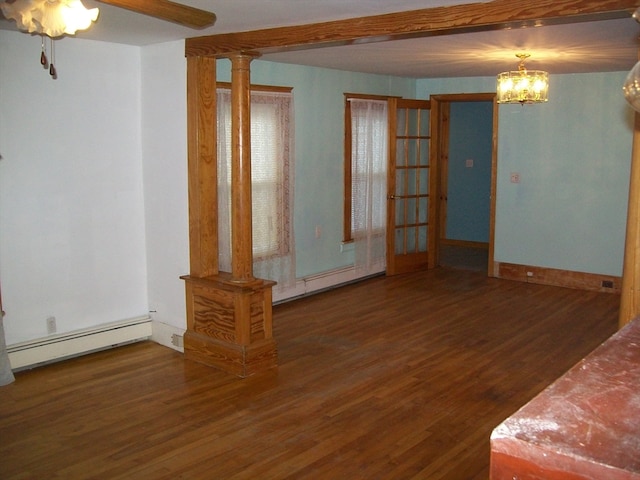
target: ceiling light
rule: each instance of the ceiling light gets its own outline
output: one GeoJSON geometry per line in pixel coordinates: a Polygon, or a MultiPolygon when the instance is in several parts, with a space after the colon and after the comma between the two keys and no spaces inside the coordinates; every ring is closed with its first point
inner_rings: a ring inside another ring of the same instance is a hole
{"type": "Polygon", "coordinates": [[[15,21],[18,29],[24,32],[42,35],[42,50],[40,58],[41,65],[48,70],[51,78],[56,79],[57,73],[54,64],[55,53],[53,39],[67,34],[72,36],[79,30],[84,30],[90,27],[97,18],[99,13],[99,8],[86,9],[80,0],[8,0],[0,3],[0,8],[5,18],[15,21]],[[51,61],[47,57],[44,38],[46,36],[50,37],[51,61]]]}
{"type": "Polygon", "coordinates": [[[80,0],[16,0],[2,2],[0,6],[5,17],[16,22],[17,28],[25,32],[41,34],[54,38],[66,34],[73,35],[79,30],[85,30],[97,19],[99,12],[98,8],[87,10],[80,0]]]}
{"type": "Polygon", "coordinates": [[[517,71],[509,71],[498,74],[497,79],[497,103],[512,103],[527,104],[548,102],[548,97],[549,76],[546,71],[536,70],[527,70],[523,62],[531,55],[527,54],[521,53],[516,55],[520,60],[517,71]]]}

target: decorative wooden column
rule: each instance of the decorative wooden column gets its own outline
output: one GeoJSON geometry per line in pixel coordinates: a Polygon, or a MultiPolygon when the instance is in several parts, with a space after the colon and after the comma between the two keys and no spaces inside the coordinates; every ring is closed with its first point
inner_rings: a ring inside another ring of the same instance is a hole
{"type": "Polygon", "coordinates": [[[231,57],[232,65],[231,105],[232,123],[231,135],[232,157],[232,167],[231,171],[232,179],[231,193],[232,227],[232,273],[234,281],[241,283],[251,281],[253,277],[252,238],[252,208],[251,185],[251,154],[250,93],[250,64],[252,57],[248,55],[238,54],[231,57]]]}
{"type": "Polygon", "coordinates": [[[635,318],[640,315],[640,114],[634,113],[634,128],[632,152],[627,219],[626,237],[621,294],[621,299],[619,319],[619,327],[621,328],[635,318]]]}
{"type": "Polygon", "coordinates": [[[232,272],[220,272],[218,268],[216,100],[215,57],[187,56],[188,155],[189,159],[189,205],[191,274],[183,277],[186,287],[187,330],[184,336],[185,357],[215,367],[242,377],[246,377],[277,365],[277,349],[272,334],[272,287],[276,282],[254,278],[253,274],[252,241],[250,119],[250,55],[239,53],[229,57],[232,63],[232,203],[231,207],[232,227],[232,272]]]}

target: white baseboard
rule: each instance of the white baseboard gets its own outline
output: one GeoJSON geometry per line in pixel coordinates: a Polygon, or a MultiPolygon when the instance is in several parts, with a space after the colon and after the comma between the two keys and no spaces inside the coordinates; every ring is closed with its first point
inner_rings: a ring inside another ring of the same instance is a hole
{"type": "MultiPolygon", "coordinates": [[[[150,339],[159,344],[184,353],[183,342],[184,329],[153,320],[148,315],[102,325],[96,327],[55,335],[11,345],[6,348],[13,371],[28,368],[128,343],[150,339]]],[[[273,303],[278,303],[343,285],[384,272],[384,264],[379,268],[365,275],[359,275],[353,266],[340,268],[299,279],[294,287],[282,292],[274,292],[273,303]]]]}
{"type": "Polygon", "coordinates": [[[151,340],[161,345],[171,348],[180,352],[184,353],[183,340],[185,329],[177,327],[154,320],[152,322],[152,333],[151,340]]]}
{"type": "MultiPolygon", "coordinates": [[[[10,363],[14,371],[38,366],[44,364],[109,348],[123,344],[150,339],[159,344],[184,353],[183,342],[184,329],[153,320],[148,315],[134,318],[90,328],[14,344],[7,347],[10,363]]],[[[282,292],[274,293],[274,302],[281,302],[347,284],[383,272],[385,265],[381,265],[379,270],[365,275],[359,275],[353,266],[340,268],[299,279],[294,287],[282,292]]]]}
{"type": "Polygon", "coordinates": [[[10,362],[13,370],[25,369],[42,364],[88,353],[122,344],[149,339],[152,334],[151,318],[147,315],[126,320],[105,324],[99,326],[46,337],[11,345],[7,347],[10,362]]]}
{"type": "Polygon", "coordinates": [[[385,265],[381,263],[373,268],[367,274],[361,274],[357,272],[354,266],[349,266],[335,269],[317,274],[311,275],[297,280],[295,287],[281,292],[273,291],[273,303],[279,303],[299,297],[344,285],[352,282],[383,273],[385,269],[385,265]]]}

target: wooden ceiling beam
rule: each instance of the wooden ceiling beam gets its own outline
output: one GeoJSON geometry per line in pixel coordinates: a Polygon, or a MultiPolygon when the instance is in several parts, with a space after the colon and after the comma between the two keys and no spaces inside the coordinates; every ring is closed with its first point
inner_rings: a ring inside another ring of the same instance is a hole
{"type": "Polygon", "coordinates": [[[103,3],[127,9],[134,12],[143,14],[196,29],[201,29],[213,25],[217,19],[214,13],[168,0],[97,0],[103,3]]]}
{"type": "Polygon", "coordinates": [[[528,0],[495,0],[487,2],[448,6],[318,23],[197,37],[186,39],[185,56],[208,56],[223,57],[231,53],[250,51],[264,53],[335,46],[488,30],[571,23],[629,17],[640,4],[640,0],[547,0],[535,2],[528,0]]]}

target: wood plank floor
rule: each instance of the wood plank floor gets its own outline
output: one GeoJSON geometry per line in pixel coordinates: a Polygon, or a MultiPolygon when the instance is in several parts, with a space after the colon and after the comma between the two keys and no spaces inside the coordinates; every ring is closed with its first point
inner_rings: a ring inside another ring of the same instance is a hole
{"type": "Polygon", "coordinates": [[[243,380],[183,359],[182,354],[149,342],[127,346],[16,374],[16,383],[0,388],[0,479],[488,479],[489,437],[493,428],[616,331],[619,296],[486,278],[482,273],[440,268],[431,271],[392,278],[380,277],[274,307],[274,328],[279,350],[278,369],[243,380]]]}

